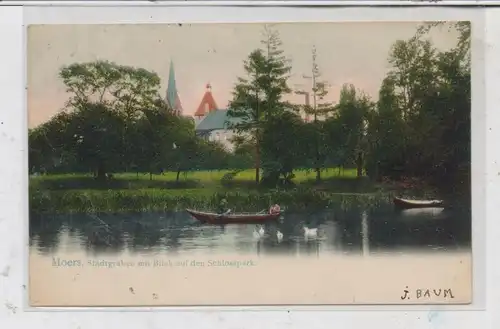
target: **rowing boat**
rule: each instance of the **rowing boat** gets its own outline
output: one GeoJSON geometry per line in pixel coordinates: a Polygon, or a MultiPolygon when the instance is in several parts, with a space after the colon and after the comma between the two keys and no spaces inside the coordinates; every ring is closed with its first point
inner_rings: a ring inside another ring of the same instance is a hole
{"type": "Polygon", "coordinates": [[[396,206],[403,209],[419,208],[440,207],[444,204],[442,200],[412,200],[395,197],[394,197],[393,201],[395,205],[396,206]]]}
{"type": "Polygon", "coordinates": [[[208,212],[204,212],[190,209],[186,209],[187,212],[196,219],[203,223],[216,224],[248,223],[261,223],[265,222],[279,219],[281,213],[238,213],[220,214],[208,212]]]}

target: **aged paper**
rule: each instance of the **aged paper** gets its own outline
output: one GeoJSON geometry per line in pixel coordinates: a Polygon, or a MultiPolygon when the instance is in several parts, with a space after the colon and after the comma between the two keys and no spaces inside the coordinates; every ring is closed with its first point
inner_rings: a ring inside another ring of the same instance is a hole
{"type": "Polygon", "coordinates": [[[471,57],[469,22],[354,22],[342,23],[123,25],[34,25],[28,27],[28,79],[30,207],[29,297],[31,306],[124,306],[384,304],[469,304],[472,298],[470,170],[471,57]]]}

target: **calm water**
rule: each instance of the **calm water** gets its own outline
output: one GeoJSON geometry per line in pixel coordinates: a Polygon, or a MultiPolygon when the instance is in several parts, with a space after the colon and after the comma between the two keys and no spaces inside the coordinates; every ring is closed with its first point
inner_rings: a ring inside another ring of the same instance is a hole
{"type": "Polygon", "coordinates": [[[354,206],[347,209],[338,209],[321,212],[285,213],[280,223],[271,223],[264,226],[264,235],[259,235],[257,226],[240,224],[221,226],[202,225],[185,212],[126,214],[80,214],[49,216],[33,216],[30,220],[30,249],[40,254],[49,254],[57,251],[66,252],[77,252],[86,251],[90,254],[103,252],[112,253],[126,252],[144,254],[173,253],[177,254],[206,252],[221,253],[286,254],[293,255],[328,253],[362,254],[399,252],[403,250],[428,251],[438,252],[447,250],[458,251],[470,249],[471,233],[471,221],[470,210],[415,209],[397,212],[391,205],[383,205],[373,209],[366,209],[354,206]],[[316,236],[313,232],[305,233],[304,226],[312,229],[318,228],[316,236]]]}

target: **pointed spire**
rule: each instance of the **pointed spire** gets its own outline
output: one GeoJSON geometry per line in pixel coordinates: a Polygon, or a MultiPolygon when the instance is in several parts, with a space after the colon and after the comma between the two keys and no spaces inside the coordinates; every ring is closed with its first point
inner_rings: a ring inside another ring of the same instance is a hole
{"type": "Polygon", "coordinates": [[[182,106],[179,98],[177,89],[176,85],[174,65],[172,59],[170,62],[169,74],[168,85],[166,95],[166,100],[170,107],[179,114],[183,113],[182,112],[182,106]]]}
{"type": "Polygon", "coordinates": [[[175,76],[174,65],[172,59],[170,62],[169,74],[167,90],[167,101],[171,107],[173,107],[175,100],[175,96],[177,92],[176,85],[175,76]]]}

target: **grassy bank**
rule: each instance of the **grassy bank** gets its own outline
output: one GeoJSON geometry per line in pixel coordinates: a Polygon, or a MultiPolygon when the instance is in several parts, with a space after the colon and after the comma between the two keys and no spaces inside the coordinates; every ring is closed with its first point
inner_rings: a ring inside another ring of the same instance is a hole
{"type": "Polygon", "coordinates": [[[49,191],[32,193],[30,207],[33,213],[108,212],[136,212],[181,210],[186,208],[205,209],[215,209],[221,199],[224,198],[228,201],[229,207],[235,211],[259,211],[268,208],[270,204],[277,203],[290,210],[317,209],[327,208],[333,204],[352,203],[354,199],[359,203],[370,203],[380,201],[380,195],[374,194],[332,193],[319,191],[294,189],[285,191],[276,190],[260,193],[255,191],[241,192],[226,191],[207,194],[202,191],[191,191],[187,190],[180,193],[172,193],[171,191],[153,190],[118,191],[49,191]]]}
{"type": "Polygon", "coordinates": [[[168,172],[161,175],[137,174],[115,174],[112,179],[105,182],[98,182],[90,176],[75,174],[36,176],[30,178],[30,209],[32,213],[111,212],[163,211],[180,210],[187,208],[204,209],[215,209],[222,198],[227,199],[230,208],[236,211],[258,211],[268,208],[270,204],[277,203],[290,210],[315,209],[323,209],[339,203],[377,203],[389,197],[387,189],[364,178],[357,179],[355,170],[345,170],[331,169],[323,171],[321,184],[315,184],[315,173],[308,171],[296,171],[294,180],[295,186],[284,189],[265,189],[257,186],[254,182],[254,170],[248,170],[239,172],[221,171],[200,171],[181,175],[180,180],[176,182],[176,173],[168,172]]]}

